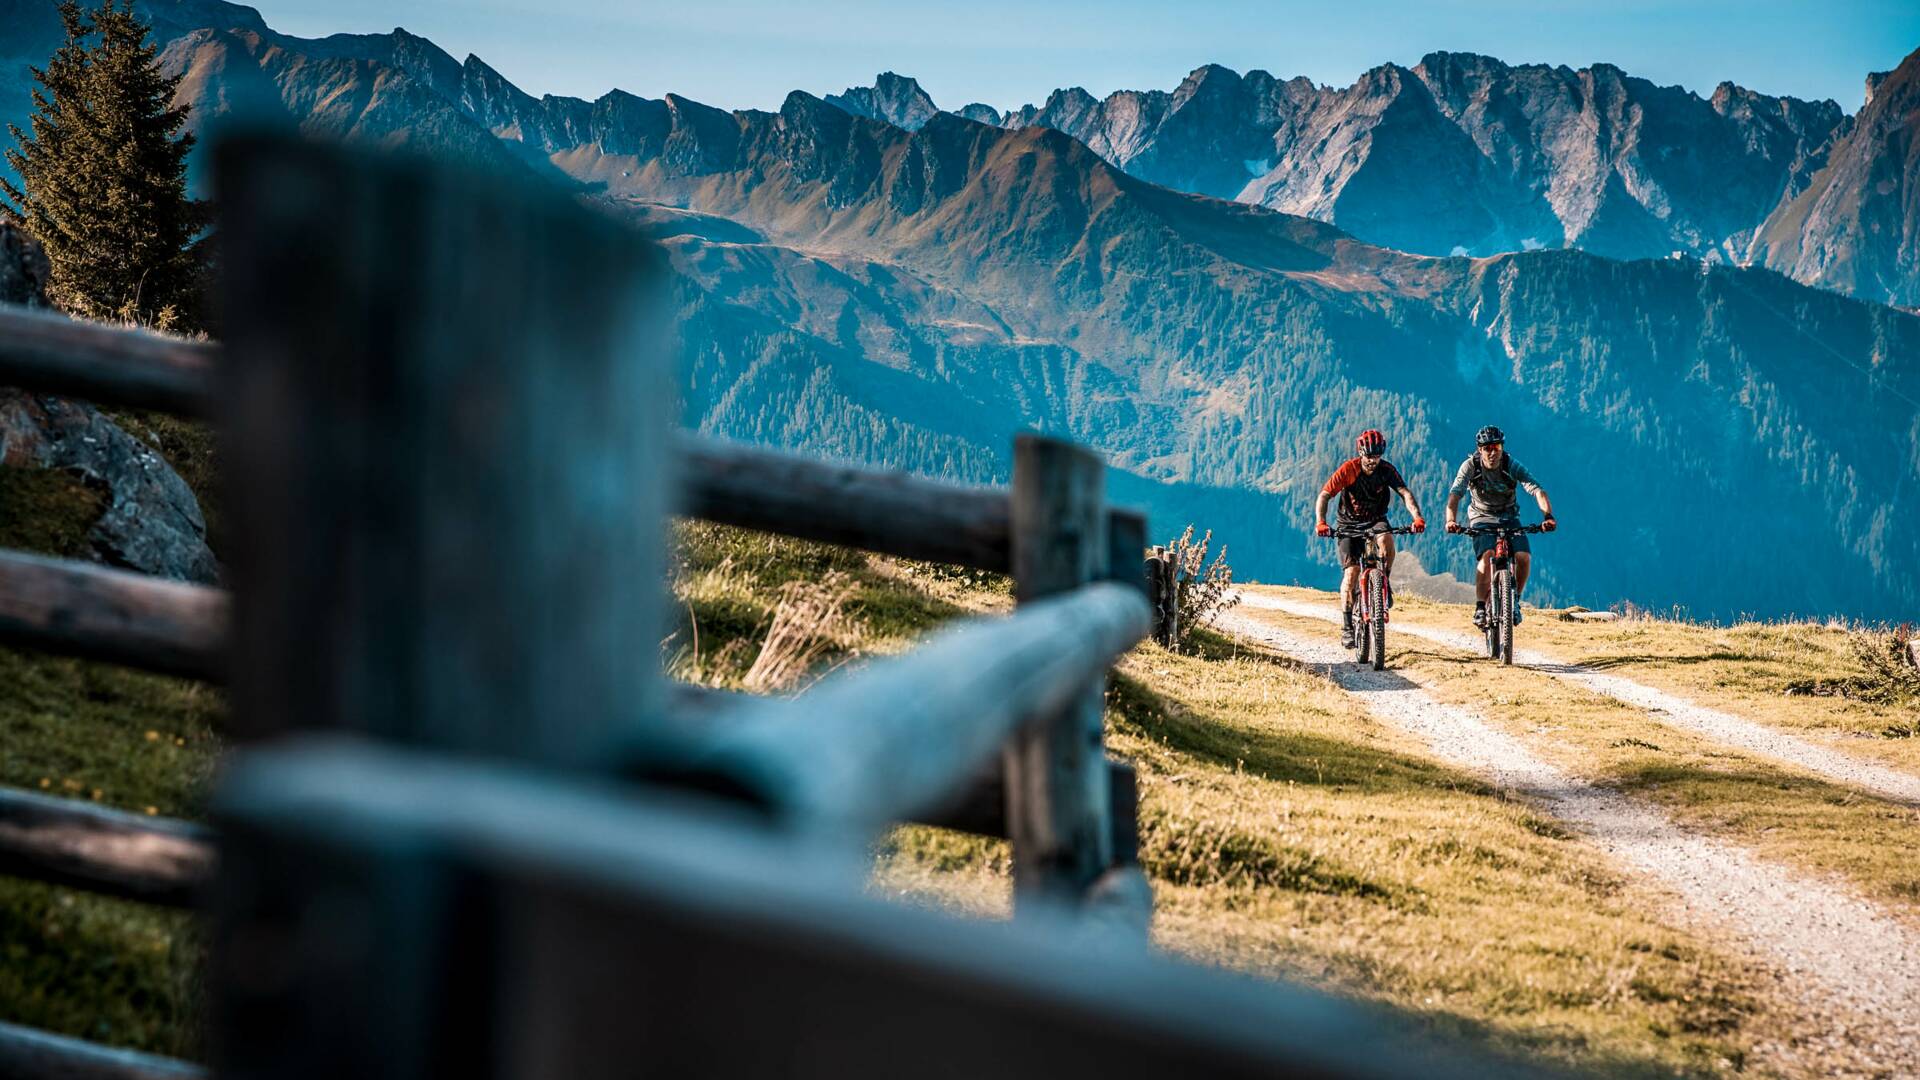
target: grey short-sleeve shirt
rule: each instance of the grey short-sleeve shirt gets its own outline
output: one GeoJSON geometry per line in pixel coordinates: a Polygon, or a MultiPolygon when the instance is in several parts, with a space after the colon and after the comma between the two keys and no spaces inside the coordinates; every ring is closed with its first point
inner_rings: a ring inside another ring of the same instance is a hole
{"type": "Polygon", "coordinates": [[[1476,480],[1476,454],[1468,457],[1459,468],[1450,490],[1450,495],[1471,494],[1468,521],[1469,525],[1482,525],[1516,518],[1518,514],[1517,491],[1523,489],[1536,497],[1542,489],[1530,472],[1520,463],[1509,455],[1505,456],[1501,465],[1492,469],[1479,469],[1476,480]]]}

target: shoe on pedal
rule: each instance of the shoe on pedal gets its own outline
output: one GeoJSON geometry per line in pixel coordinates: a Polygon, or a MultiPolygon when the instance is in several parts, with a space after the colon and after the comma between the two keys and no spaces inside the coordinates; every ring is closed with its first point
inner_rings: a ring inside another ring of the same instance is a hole
{"type": "Polygon", "coordinates": [[[1523,620],[1523,614],[1521,606],[1516,603],[1513,615],[1513,621],[1515,625],[1519,625],[1523,620]]]}
{"type": "Polygon", "coordinates": [[[1473,622],[1476,627],[1485,628],[1487,621],[1487,612],[1486,605],[1482,602],[1476,602],[1474,609],[1472,618],[1473,622]]]}

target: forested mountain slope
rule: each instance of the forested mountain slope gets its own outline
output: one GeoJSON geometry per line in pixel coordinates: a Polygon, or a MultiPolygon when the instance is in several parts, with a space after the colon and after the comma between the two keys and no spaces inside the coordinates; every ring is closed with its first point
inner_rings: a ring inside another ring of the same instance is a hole
{"type": "MultiPolygon", "coordinates": [[[[1550,541],[1541,580],[1550,592],[1594,601],[1622,597],[1713,612],[1847,609],[1891,613],[1914,594],[1913,539],[1895,526],[1912,512],[1920,320],[1751,271],[1672,260],[1621,263],[1561,250],[1477,260],[1418,258],[1367,246],[1315,222],[1156,188],[1120,173],[1081,145],[1044,128],[1007,132],[945,114],[910,134],[794,94],[780,114],[738,113],[727,159],[689,170],[653,158],[619,165],[651,198],[745,224],[754,236],[673,242],[700,289],[694,311],[777,314],[783,346],[753,353],[755,384],[796,386],[841,403],[787,436],[797,445],[876,429],[860,407],[875,401],[921,403],[885,415],[997,457],[1004,435],[1024,420],[1089,440],[1141,477],[1260,493],[1234,507],[1243,566],[1282,575],[1318,550],[1302,529],[1317,485],[1360,426],[1382,425],[1432,510],[1479,423],[1502,422],[1516,454],[1545,476],[1570,529],[1550,541]],[[820,418],[845,408],[844,425],[820,418]]],[[[883,460],[975,476],[977,456],[901,447],[883,460]]],[[[759,420],[710,411],[702,422],[766,439],[788,406],[771,403],[759,420]]],[[[1429,537],[1413,545],[1424,561],[1464,568],[1463,544],[1429,537]]]]}
{"type": "MultiPolygon", "coordinates": [[[[1482,423],[1501,423],[1515,453],[1548,483],[1566,528],[1543,542],[1537,580],[1543,598],[1685,606],[1697,614],[1836,612],[1898,618],[1920,602],[1913,483],[1920,475],[1920,319],[1755,271],[1685,260],[1619,262],[1568,249],[1472,258],[1419,257],[1371,245],[1320,221],[1162,188],[1130,175],[1067,134],[1039,124],[1012,129],[925,110],[904,81],[852,102],[918,125],[911,131],[796,92],[778,112],[727,112],[671,95],[657,102],[614,91],[594,102],[526,95],[474,56],[462,63],[406,32],[305,41],[268,31],[249,9],[203,2],[214,23],[174,39],[167,53],[204,124],[246,109],[320,133],[540,172],[607,204],[663,239],[684,274],[677,287],[686,422],[720,434],[973,480],[1004,477],[1009,435],[1026,426],[1061,432],[1099,447],[1116,467],[1115,490],[1148,504],[1162,530],[1196,519],[1227,537],[1242,574],[1286,581],[1332,561],[1308,530],[1313,494],[1361,427],[1380,426],[1436,522],[1446,483],[1482,423]]],[[[1409,545],[1425,565],[1466,571],[1465,543],[1433,535],[1409,545]]]]}

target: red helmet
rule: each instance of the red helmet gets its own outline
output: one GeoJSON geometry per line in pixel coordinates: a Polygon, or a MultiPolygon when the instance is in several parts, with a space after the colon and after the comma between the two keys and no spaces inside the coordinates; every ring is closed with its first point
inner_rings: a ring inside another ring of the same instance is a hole
{"type": "Polygon", "coordinates": [[[1356,446],[1359,453],[1365,456],[1376,456],[1383,453],[1386,445],[1386,438],[1381,431],[1374,429],[1368,429],[1359,435],[1356,441],[1356,446]]]}

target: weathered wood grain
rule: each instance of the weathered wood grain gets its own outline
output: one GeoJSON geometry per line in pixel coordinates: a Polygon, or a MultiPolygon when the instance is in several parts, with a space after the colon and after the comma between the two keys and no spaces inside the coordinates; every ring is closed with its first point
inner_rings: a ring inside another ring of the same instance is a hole
{"type": "MultiPolygon", "coordinates": [[[[1018,910],[1058,902],[1075,903],[1113,861],[1104,743],[1104,666],[1084,671],[1079,687],[1030,712],[1004,748],[1008,829],[1013,850],[1015,891],[1018,910]]],[[[1025,434],[1016,440],[1011,520],[1011,557],[1017,605],[1037,604],[1106,577],[1111,554],[1104,494],[1104,465],[1093,451],[1059,440],[1025,434]]],[[[1139,590],[1129,589],[1142,620],[1135,640],[1150,630],[1150,612],[1139,590]]]]}
{"type": "MultiPolygon", "coordinates": [[[[915,823],[1002,839],[1007,838],[1004,762],[1000,756],[990,756],[952,796],[935,804],[913,819],[915,823]]],[[[753,701],[750,695],[675,681],[669,683],[669,703],[677,720],[690,726],[717,725],[713,732],[724,731],[729,717],[750,715],[742,710],[753,701]]],[[[1111,759],[1107,761],[1116,862],[1131,863],[1137,860],[1137,782],[1132,764],[1111,759]]]]}
{"type": "MultiPolygon", "coordinates": [[[[971,920],[874,898],[866,889],[867,849],[843,836],[776,829],[674,793],[581,783],[565,775],[364,743],[245,750],[234,762],[217,811],[224,824],[279,840],[236,869],[236,891],[276,898],[234,929],[252,944],[250,971],[267,976],[241,986],[250,1042],[245,1059],[222,1058],[232,1077],[461,1076],[501,1069],[514,1076],[775,1076],[806,1080],[931,1072],[968,1077],[1350,1077],[1495,1078],[1554,1074],[1537,1060],[1516,1064],[1441,1046],[1406,1016],[1291,985],[1178,963],[1144,948],[1099,947],[1075,926],[1037,914],[1008,922],[971,920]],[[390,936],[411,926],[390,922],[395,893],[433,895],[425,869],[438,866],[473,890],[441,892],[447,918],[431,927],[447,955],[461,961],[421,992],[395,981],[390,936]],[[281,887],[283,867],[317,862],[336,867],[331,890],[298,895],[281,887]],[[413,875],[367,873],[410,851],[413,875]]],[[[1119,874],[1102,896],[1130,887],[1119,874]]]]}
{"type": "MultiPolygon", "coordinates": [[[[639,739],[627,756],[637,777],[729,792],[755,801],[783,819],[822,828],[835,824],[863,830],[924,815],[952,799],[1028,717],[1053,713],[1084,696],[1086,683],[1147,632],[1148,614],[1144,599],[1127,587],[1105,582],[1025,607],[1011,616],[973,620],[944,631],[912,652],[824,680],[799,698],[751,698],[716,726],[724,728],[690,747],[662,747],[652,738],[639,739]]],[[[1104,759],[1097,759],[1102,798],[1106,797],[1104,759]]]]}
{"type": "Polygon", "coordinates": [[[136,815],[93,804],[0,787],[0,875],[9,875],[169,906],[189,906],[212,872],[215,858],[210,833],[199,826],[166,818],[136,815]]]}
{"type": "Polygon", "coordinates": [[[217,680],[225,675],[225,636],[229,607],[227,593],[213,588],[11,551],[0,551],[0,642],[109,661],[158,672],[217,680]]]}
{"type": "Polygon", "coordinates": [[[727,524],[905,557],[1003,572],[1007,570],[1008,503],[1005,489],[973,488],[924,479],[901,472],[887,472],[829,463],[806,457],[683,434],[676,442],[681,472],[681,507],[688,515],[727,524]]]}
{"type": "Polygon", "coordinates": [[[398,740],[591,768],[612,731],[658,715],[668,414],[667,344],[657,300],[665,269],[651,244],[530,178],[523,182],[289,139],[249,137],[217,147],[229,362],[223,366],[236,602],[233,728],[245,739],[290,729],[351,728],[398,740]]]}
{"type": "Polygon", "coordinates": [[[110,405],[159,410],[201,417],[211,415],[213,377],[220,349],[213,344],[186,340],[152,332],[74,320],[61,315],[0,304],[0,384],[110,405]]]}

